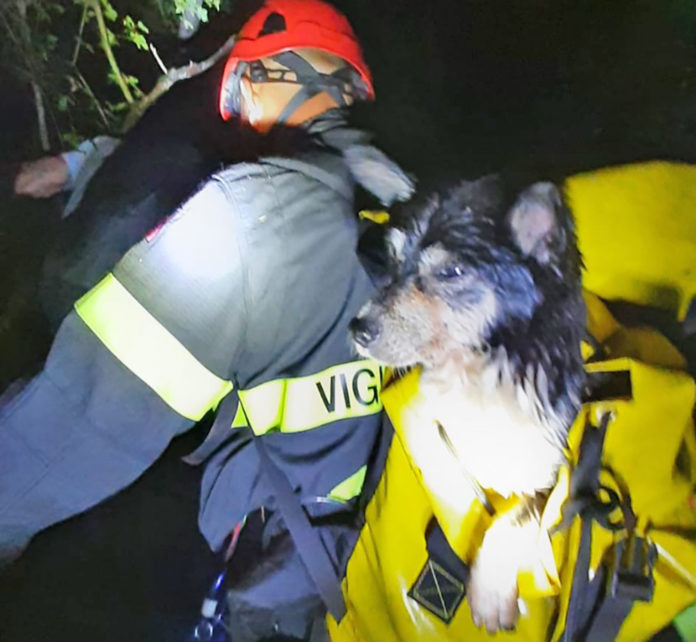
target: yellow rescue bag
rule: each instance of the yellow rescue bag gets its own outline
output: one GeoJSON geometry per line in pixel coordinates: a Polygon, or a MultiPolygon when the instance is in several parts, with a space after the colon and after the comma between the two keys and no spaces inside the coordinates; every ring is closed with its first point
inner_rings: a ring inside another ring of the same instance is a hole
{"type": "Polygon", "coordinates": [[[619,299],[672,310],[682,321],[696,293],[696,165],[656,161],[597,170],[573,176],[566,180],[564,188],[566,198],[575,218],[580,249],[585,261],[584,287],[603,298],[610,300],[619,299]]]}
{"type": "MultiPolygon", "coordinates": [[[[602,379],[584,405],[569,434],[570,468],[562,470],[541,520],[549,535],[539,537],[539,563],[518,579],[527,610],[514,631],[491,636],[474,626],[465,597],[466,565],[471,562],[491,518],[465,480],[445,479],[436,454],[426,446],[429,432],[436,439],[435,418],[426,415],[418,396],[418,372],[413,372],[383,391],[384,406],[395,432],[382,477],[366,511],[366,522],[347,568],[342,587],[348,611],[340,623],[327,619],[332,642],[463,641],[506,639],[532,642],[579,639],[581,627],[590,642],[647,640],[677,617],[683,639],[696,640],[696,445],[693,418],[695,387],[680,353],[656,330],[622,328],[598,297],[587,292],[588,327],[598,346],[583,346],[590,382],[602,379]],[[593,619],[582,602],[599,605],[593,619]]],[[[694,294],[696,259],[696,215],[689,212],[696,202],[696,167],[651,162],[569,178],[566,189],[578,223],[579,240],[589,272],[585,281],[603,297],[666,307],[682,318],[694,294]],[[668,214],[679,219],[680,230],[662,220],[668,214]]],[[[503,499],[489,496],[497,512],[510,507],[503,499]]]]}
{"type": "MultiPolygon", "coordinates": [[[[595,499],[596,508],[609,507],[609,515],[598,520],[571,515],[571,521],[539,545],[540,565],[520,581],[520,590],[529,612],[519,620],[516,631],[493,636],[533,642],[562,639],[567,625],[584,523],[591,530],[591,552],[583,572],[630,594],[645,587],[645,594],[635,596],[615,635],[595,639],[647,640],[696,600],[696,502],[693,489],[696,482],[696,446],[692,416],[695,382],[684,372],[627,358],[616,358],[587,364],[589,373],[617,373],[626,386],[614,386],[617,395],[586,402],[570,433],[573,468],[581,469],[580,446],[585,433],[599,430],[602,417],[611,417],[606,427],[599,480],[603,489],[595,499]],[[647,556],[633,578],[617,552],[647,556]],[[628,504],[636,524],[627,524],[620,506],[628,504]],[[616,497],[613,507],[605,496],[616,497]]],[[[424,416],[418,397],[418,373],[413,373],[384,390],[383,399],[395,433],[381,481],[366,511],[366,523],[347,568],[343,589],[349,611],[339,624],[328,618],[333,642],[379,642],[421,640],[488,640],[492,637],[474,626],[464,597],[465,577],[453,570],[452,561],[429,549],[429,529],[436,521],[451,550],[462,563],[470,563],[490,518],[464,480],[452,480],[449,493],[432,491],[443,488],[439,460],[423,446],[422,431],[435,430],[433,417],[424,416]]],[[[541,521],[549,528],[561,523],[569,501],[570,471],[562,471],[541,521]]],[[[589,294],[590,305],[595,309],[602,304],[589,294]]],[[[631,333],[620,328],[605,310],[617,332],[631,333]]]]}

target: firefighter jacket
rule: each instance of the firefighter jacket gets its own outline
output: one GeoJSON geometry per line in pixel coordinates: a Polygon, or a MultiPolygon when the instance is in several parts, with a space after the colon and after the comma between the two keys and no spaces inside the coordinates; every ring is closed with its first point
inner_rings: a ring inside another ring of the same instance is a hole
{"type": "MultiPolygon", "coordinates": [[[[365,134],[346,128],[340,112],[332,112],[314,121],[308,128],[310,144],[294,156],[279,156],[233,165],[215,174],[173,216],[134,247],[80,300],[61,326],[43,371],[0,415],[9,463],[0,474],[0,527],[23,538],[110,495],[142,473],[173,436],[189,428],[230,395],[245,402],[223,444],[218,444],[204,474],[199,527],[213,549],[219,549],[234,526],[259,507],[274,508],[273,492],[259,470],[257,451],[249,445],[252,435],[264,440],[266,449],[314,517],[354,510],[380,426],[380,371],[375,363],[357,358],[348,341],[348,324],[373,287],[356,256],[358,224],[353,201],[354,180],[351,168],[360,176],[360,159],[366,157],[371,177],[379,163],[398,178],[392,191],[380,175],[374,190],[384,202],[411,193],[410,181],[378,151],[366,145],[365,134]],[[71,456],[69,471],[53,460],[71,456]]],[[[362,181],[369,190],[370,177],[362,181]]]]}

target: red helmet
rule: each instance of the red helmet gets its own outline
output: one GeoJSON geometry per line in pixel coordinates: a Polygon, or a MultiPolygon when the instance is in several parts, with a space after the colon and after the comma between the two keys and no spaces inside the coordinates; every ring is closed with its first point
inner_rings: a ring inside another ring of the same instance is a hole
{"type": "Polygon", "coordinates": [[[365,98],[374,99],[374,91],[371,73],[363,57],[360,45],[346,17],[332,6],[321,0],[265,0],[261,8],[252,15],[240,30],[237,40],[229,55],[222,78],[219,105],[221,116],[226,120],[233,114],[228,104],[228,84],[240,61],[251,61],[300,48],[313,48],[332,54],[348,62],[358,73],[365,87],[365,98]]]}

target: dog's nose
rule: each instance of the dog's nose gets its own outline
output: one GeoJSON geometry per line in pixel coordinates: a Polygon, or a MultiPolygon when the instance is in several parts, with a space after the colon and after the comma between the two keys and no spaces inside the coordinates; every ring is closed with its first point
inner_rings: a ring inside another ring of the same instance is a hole
{"type": "Polygon", "coordinates": [[[376,338],[380,330],[379,322],[368,317],[356,317],[349,323],[349,328],[355,342],[364,347],[366,347],[376,338]]]}

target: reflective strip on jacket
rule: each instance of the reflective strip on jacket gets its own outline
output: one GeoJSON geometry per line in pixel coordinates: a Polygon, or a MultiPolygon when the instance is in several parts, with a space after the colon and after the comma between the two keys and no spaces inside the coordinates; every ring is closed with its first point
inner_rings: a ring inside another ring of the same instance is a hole
{"type": "Polygon", "coordinates": [[[309,132],[321,142],[296,157],[272,157],[253,163],[239,163],[218,173],[157,230],[131,249],[109,274],[75,305],[78,315],[106,348],[173,410],[193,422],[200,419],[229,393],[244,400],[244,413],[238,412],[228,439],[209,462],[204,475],[200,526],[212,547],[217,549],[237,522],[262,505],[273,508],[272,492],[259,472],[256,450],[248,447],[250,427],[267,442],[268,449],[312,514],[349,510],[360,490],[380,426],[381,372],[374,362],[357,359],[348,340],[348,324],[371,291],[371,284],[356,255],[358,223],[353,206],[353,179],[337,141],[350,145],[364,143],[364,135],[346,129],[335,114],[317,122],[309,132]]]}

